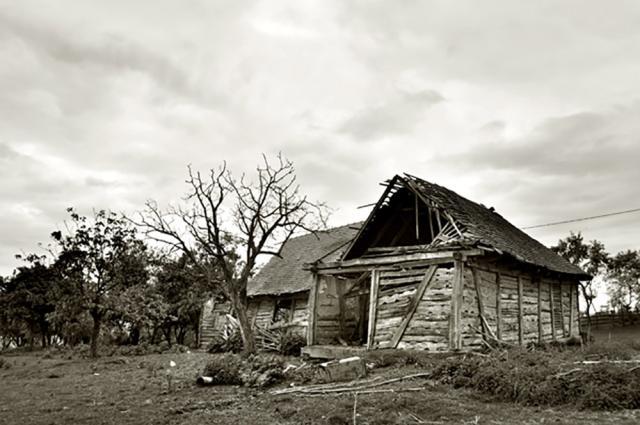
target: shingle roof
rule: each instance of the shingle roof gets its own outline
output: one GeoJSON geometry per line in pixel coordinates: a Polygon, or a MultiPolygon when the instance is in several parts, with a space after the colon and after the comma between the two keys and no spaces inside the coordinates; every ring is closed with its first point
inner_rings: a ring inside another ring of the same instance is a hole
{"type": "Polygon", "coordinates": [[[444,209],[458,222],[466,228],[464,233],[477,243],[483,244],[511,255],[521,261],[542,267],[557,272],[591,278],[583,270],[567,261],[510,223],[495,211],[467,199],[448,189],[413,176],[406,175],[400,179],[407,179],[422,195],[432,200],[440,207],[444,209]]]}
{"type": "Polygon", "coordinates": [[[313,284],[311,271],[303,270],[303,264],[313,262],[321,258],[328,259],[339,258],[349,242],[356,235],[361,223],[354,223],[334,228],[312,234],[308,234],[290,239],[284,246],[281,253],[281,257],[272,257],[268,262],[249,283],[247,289],[248,296],[286,294],[309,290],[313,284]]]}

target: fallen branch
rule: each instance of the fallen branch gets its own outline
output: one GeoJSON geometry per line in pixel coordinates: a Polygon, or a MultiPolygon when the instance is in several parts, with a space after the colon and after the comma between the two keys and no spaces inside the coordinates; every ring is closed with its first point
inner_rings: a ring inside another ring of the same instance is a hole
{"type": "Polygon", "coordinates": [[[355,392],[354,395],[353,414],[353,425],[357,425],[357,400],[358,392],[355,392]]]}
{"type": "Polygon", "coordinates": [[[416,378],[426,377],[430,377],[432,373],[419,373],[391,379],[385,381],[362,384],[362,381],[354,381],[360,385],[354,386],[337,386],[334,384],[322,384],[309,387],[301,387],[289,388],[273,391],[270,394],[276,395],[296,393],[311,394],[315,394],[319,393],[323,394],[349,392],[362,392],[369,389],[393,383],[416,378]]]}
{"type": "Polygon", "coordinates": [[[636,364],[640,363],[640,360],[597,360],[599,361],[591,360],[586,360],[582,361],[577,361],[572,363],[575,364],[593,365],[597,364],[636,364]]]}
{"type": "Polygon", "coordinates": [[[571,370],[553,375],[553,377],[557,379],[558,378],[565,376],[566,376],[575,372],[581,371],[583,369],[579,368],[576,368],[571,370]]]}

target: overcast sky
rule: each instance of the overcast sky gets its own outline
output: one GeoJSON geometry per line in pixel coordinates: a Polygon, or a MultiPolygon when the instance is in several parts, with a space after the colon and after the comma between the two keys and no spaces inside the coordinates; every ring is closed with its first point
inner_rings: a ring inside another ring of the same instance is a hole
{"type": "MultiPolygon", "coordinates": [[[[34,252],[64,220],[66,207],[73,206],[86,213],[101,208],[130,212],[141,209],[146,198],[166,203],[183,195],[187,163],[204,170],[226,160],[234,170],[251,169],[263,153],[282,152],[294,162],[304,191],[335,208],[331,225],[363,220],[368,210],[355,207],[375,201],[382,190],[378,182],[404,171],[448,187],[473,200],[494,208],[519,227],[640,207],[640,1],[618,1],[332,1],[248,2],[192,1],[76,1],[0,0],[0,274],[8,275],[17,264],[15,252],[34,252]]],[[[640,248],[640,213],[535,230],[529,233],[548,245],[573,230],[603,241],[610,251],[640,248]]]]}

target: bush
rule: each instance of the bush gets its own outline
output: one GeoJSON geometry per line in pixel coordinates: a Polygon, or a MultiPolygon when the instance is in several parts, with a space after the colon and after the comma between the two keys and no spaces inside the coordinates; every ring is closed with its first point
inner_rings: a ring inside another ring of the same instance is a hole
{"type": "Polygon", "coordinates": [[[299,333],[292,329],[288,329],[281,333],[279,344],[279,353],[283,355],[292,356],[301,356],[301,350],[306,344],[306,338],[299,333]]]}
{"type": "Polygon", "coordinates": [[[284,381],[284,367],[283,360],[279,357],[275,355],[269,355],[259,354],[246,357],[231,353],[227,353],[214,356],[205,367],[202,375],[212,377],[214,385],[240,385],[260,387],[267,387],[284,381]]]}
{"type": "Polygon", "coordinates": [[[234,329],[229,335],[225,337],[220,335],[215,337],[212,342],[208,345],[207,350],[210,353],[240,353],[243,349],[243,344],[241,335],[239,329],[234,329]]]}
{"type": "Polygon", "coordinates": [[[203,376],[208,376],[212,378],[215,385],[239,385],[243,383],[241,376],[242,362],[239,356],[232,354],[226,354],[213,357],[207,364],[203,372],[203,376]]]}
{"type": "Polygon", "coordinates": [[[628,364],[605,363],[593,365],[574,364],[577,352],[552,350],[528,352],[524,350],[511,350],[498,354],[493,354],[488,357],[468,357],[464,356],[447,359],[434,370],[433,377],[456,388],[464,387],[473,389],[502,401],[508,401],[537,406],[548,406],[570,404],[586,409],[631,409],[640,408],[640,370],[631,371],[628,364]]]}
{"type": "Polygon", "coordinates": [[[417,366],[421,368],[431,368],[434,362],[441,354],[432,353],[423,351],[411,350],[382,349],[365,352],[365,361],[368,363],[373,363],[374,367],[379,368],[394,367],[417,366]]]}
{"type": "Polygon", "coordinates": [[[11,363],[10,363],[1,357],[0,358],[0,369],[8,369],[11,367],[11,363]]]}

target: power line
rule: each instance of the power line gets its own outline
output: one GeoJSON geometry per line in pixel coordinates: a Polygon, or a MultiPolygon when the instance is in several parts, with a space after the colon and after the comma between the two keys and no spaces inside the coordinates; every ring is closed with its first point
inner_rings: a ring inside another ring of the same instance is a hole
{"type": "Polygon", "coordinates": [[[625,214],[636,212],[640,212],[640,208],[636,208],[627,210],[592,216],[573,219],[561,221],[542,224],[532,226],[522,227],[521,230],[538,228],[576,222],[585,221],[607,217],[625,214]]]}

